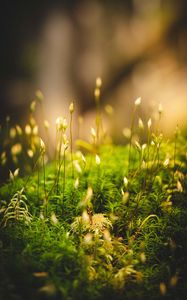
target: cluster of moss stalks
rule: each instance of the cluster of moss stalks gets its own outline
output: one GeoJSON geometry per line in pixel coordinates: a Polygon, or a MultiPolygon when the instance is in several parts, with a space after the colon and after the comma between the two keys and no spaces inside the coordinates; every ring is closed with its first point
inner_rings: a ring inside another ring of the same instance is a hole
{"type": "MultiPolygon", "coordinates": [[[[93,140],[90,144],[79,140],[81,150],[73,152],[71,130],[69,142],[65,134],[67,126],[66,120],[58,118],[57,123],[58,144],[54,162],[45,163],[46,147],[42,139],[34,156],[30,175],[21,177],[18,169],[10,173],[9,183],[1,185],[0,192],[0,291],[1,299],[66,299],[70,300],[99,299],[184,299],[187,291],[187,237],[186,160],[186,141],[178,132],[172,141],[166,141],[158,129],[153,134],[151,120],[147,121],[147,139],[145,143],[134,140],[134,115],[132,121],[129,138],[129,142],[126,146],[102,145],[98,138],[101,131],[100,112],[98,108],[96,119],[96,130],[91,130],[93,140]]],[[[99,96],[99,81],[95,93],[97,101],[99,96]]],[[[141,103],[139,98],[135,102],[135,108],[141,103]]],[[[142,129],[145,125],[140,121],[138,126],[142,129]]],[[[74,108],[71,104],[69,114],[73,113],[74,108]]],[[[70,117],[70,128],[72,120],[70,117]]]]}

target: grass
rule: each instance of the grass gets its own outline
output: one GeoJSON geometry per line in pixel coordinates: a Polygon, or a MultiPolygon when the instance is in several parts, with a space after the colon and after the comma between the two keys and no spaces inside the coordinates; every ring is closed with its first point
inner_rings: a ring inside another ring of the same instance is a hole
{"type": "MultiPolygon", "coordinates": [[[[25,130],[15,126],[15,133],[11,128],[11,135],[2,136],[6,141],[1,157],[1,169],[9,167],[9,158],[16,168],[10,174],[8,182],[2,184],[0,190],[0,279],[0,291],[1,299],[66,299],[70,300],[99,299],[184,299],[187,291],[187,260],[186,249],[187,245],[186,156],[186,139],[177,131],[173,140],[165,140],[158,127],[153,133],[151,121],[147,125],[147,143],[142,143],[140,135],[139,140],[133,140],[136,133],[136,114],[141,99],[135,102],[135,109],[133,115],[129,143],[123,146],[105,143],[100,129],[101,113],[97,108],[96,131],[92,128],[91,132],[93,143],[79,141],[80,149],[72,152],[72,109],[70,123],[70,148],[66,134],[67,124],[64,118],[58,119],[56,159],[46,164],[46,147],[36,131],[33,113],[36,104],[32,106],[32,114],[25,130]],[[15,147],[19,143],[19,151],[15,152],[15,147]]],[[[37,97],[43,98],[42,94],[37,92],[37,97]]],[[[96,87],[100,89],[100,81],[96,87]]]]}

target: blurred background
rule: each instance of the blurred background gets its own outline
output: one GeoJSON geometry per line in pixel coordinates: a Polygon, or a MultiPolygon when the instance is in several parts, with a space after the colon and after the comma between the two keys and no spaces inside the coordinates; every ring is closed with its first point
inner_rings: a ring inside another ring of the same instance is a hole
{"type": "MultiPolygon", "coordinates": [[[[68,0],[39,0],[26,1],[20,0],[7,0],[1,2],[0,19],[0,99],[1,103],[0,116],[0,124],[4,123],[7,115],[11,117],[11,122],[25,124],[29,113],[29,103],[34,99],[36,90],[40,89],[44,95],[44,115],[53,125],[59,115],[68,115],[69,102],[75,101],[76,114],[83,116],[82,136],[86,138],[93,122],[94,109],[95,105],[94,98],[95,78],[100,76],[103,82],[101,97],[103,110],[111,116],[106,117],[106,127],[108,119],[113,121],[111,130],[116,141],[120,141],[122,129],[129,125],[131,112],[136,98],[142,96],[141,112],[145,122],[152,114],[161,102],[163,106],[163,114],[162,129],[168,134],[172,133],[177,124],[186,129],[187,123],[187,0],[118,0],[112,1],[82,0],[78,1],[68,0]]],[[[40,122],[41,116],[38,112],[38,119],[40,122]]]]}

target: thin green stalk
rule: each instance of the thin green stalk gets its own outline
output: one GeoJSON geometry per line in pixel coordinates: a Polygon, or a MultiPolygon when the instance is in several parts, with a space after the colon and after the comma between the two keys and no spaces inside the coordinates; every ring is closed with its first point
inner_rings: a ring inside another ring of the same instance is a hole
{"type": "Polygon", "coordinates": [[[150,145],[151,133],[150,126],[148,126],[148,130],[147,143],[147,171],[148,173],[149,166],[148,166],[150,158],[150,145]]]}
{"type": "Polygon", "coordinates": [[[52,160],[50,148],[49,144],[50,146],[50,140],[49,129],[50,125],[48,121],[46,120],[44,120],[44,126],[46,139],[47,149],[48,156],[50,161],[52,160]]]}
{"type": "Polygon", "coordinates": [[[161,118],[162,116],[163,110],[162,105],[160,102],[158,109],[158,122],[156,132],[157,137],[160,133],[161,118]]]}
{"type": "Polygon", "coordinates": [[[39,201],[39,186],[40,182],[39,171],[39,167],[38,165],[37,172],[37,197],[39,201]]]}
{"type": "Polygon", "coordinates": [[[100,142],[101,135],[101,131],[100,130],[102,129],[101,116],[100,105],[100,101],[97,101],[96,104],[96,140],[98,145],[100,142]]]}
{"type": "Polygon", "coordinates": [[[33,175],[33,173],[36,167],[41,156],[41,153],[40,153],[36,160],[36,161],[32,169],[32,171],[29,176],[28,176],[24,186],[25,189],[30,179],[33,175]]]}
{"type": "Polygon", "coordinates": [[[45,161],[44,152],[42,155],[42,160],[43,174],[43,180],[44,180],[43,184],[45,199],[46,213],[46,217],[47,215],[48,201],[46,189],[46,181],[45,166],[45,161]]]}
{"type": "Polygon", "coordinates": [[[99,76],[96,80],[96,87],[94,92],[96,107],[96,121],[95,119],[96,125],[96,140],[99,145],[100,137],[101,120],[100,101],[100,90],[102,83],[101,77],[100,79],[99,76]]]}
{"type": "Polygon", "coordinates": [[[71,159],[72,173],[72,178],[74,178],[74,172],[73,157],[73,141],[72,126],[73,117],[72,119],[73,116],[71,112],[70,114],[70,145],[71,159]]]}
{"type": "MultiPolygon", "coordinates": [[[[54,188],[56,187],[57,183],[57,176],[56,176],[53,184],[51,188],[48,193],[47,197],[49,200],[49,197],[51,194],[54,188]]],[[[63,163],[63,159],[60,163],[60,171],[63,163]]]]}
{"type": "Polygon", "coordinates": [[[65,153],[66,149],[64,147],[63,160],[63,193],[62,206],[63,206],[65,194],[65,188],[66,174],[66,168],[65,153]]]}
{"type": "Polygon", "coordinates": [[[132,147],[132,145],[133,131],[134,127],[135,117],[136,106],[134,110],[135,111],[133,111],[131,123],[130,132],[129,146],[128,155],[128,174],[130,170],[131,157],[132,147]]]}
{"type": "Polygon", "coordinates": [[[152,124],[151,119],[149,119],[147,124],[148,126],[147,141],[147,150],[146,165],[146,176],[144,178],[144,188],[146,188],[146,183],[148,179],[149,174],[149,170],[150,156],[150,147],[151,131],[151,126],[152,124]]]}
{"type": "Polygon", "coordinates": [[[61,153],[63,138],[63,133],[61,130],[60,135],[60,140],[59,149],[57,163],[57,167],[56,182],[56,191],[58,195],[59,189],[59,180],[61,168],[61,153]]]}
{"type": "Polygon", "coordinates": [[[128,155],[128,174],[130,170],[131,158],[132,143],[133,133],[133,132],[135,120],[135,113],[137,108],[141,103],[141,98],[137,98],[134,103],[135,105],[132,115],[131,123],[130,132],[129,148],[128,155]]]}

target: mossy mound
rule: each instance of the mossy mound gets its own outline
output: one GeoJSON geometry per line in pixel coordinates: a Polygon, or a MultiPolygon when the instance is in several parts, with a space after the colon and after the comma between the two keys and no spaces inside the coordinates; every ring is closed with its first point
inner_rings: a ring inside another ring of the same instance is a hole
{"type": "Polygon", "coordinates": [[[55,163],[48,165],[26,178],[15,178],[9,184],[2,186],[0,190],[1,208],[1,237],[0,268],[1,276],[0,289],[1,299],[98,299],[159,299],[163,297],[167,299],[184,299],[187,291],[187,257],[186,253],[187,237],[186,160],[185,140],[179,136],[176,147],[173,142],[163,142],[158,146],[154,143],[148,145],[149,149],[139,149],[139,145],[131,148],[131,161],[129,161],[129,146],[103,146],[97,154],[89,154],[84,157],[80,152],[73,154],[73,165],[71,159],[71,155],[67,156],[62,169],[55,163]]]}

